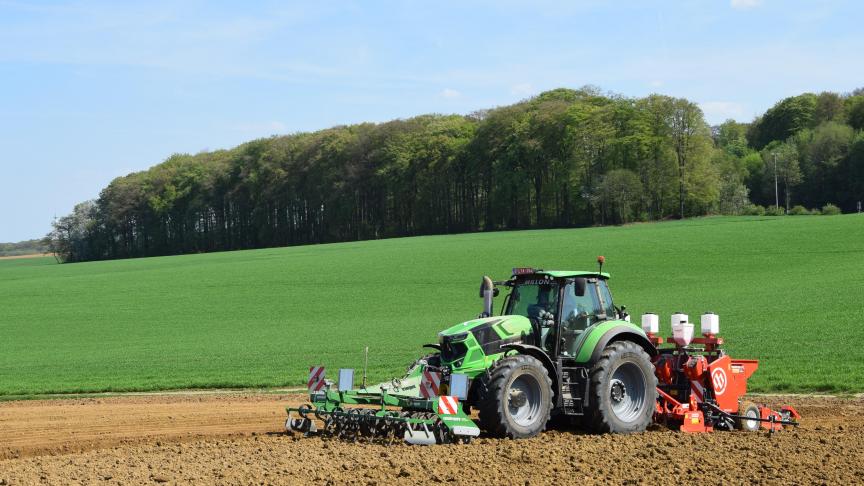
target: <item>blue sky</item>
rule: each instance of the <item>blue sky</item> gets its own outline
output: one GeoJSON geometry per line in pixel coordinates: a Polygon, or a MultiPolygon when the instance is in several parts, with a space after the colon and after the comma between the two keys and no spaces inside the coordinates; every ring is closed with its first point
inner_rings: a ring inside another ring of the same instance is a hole
{"type": "Polygon", "coordinates": [[[0,0],[0,241],[15,241],[45,235],[54,216],[68,213],[75,203],[95,197],[112,178],[157,164],[173,153],[227,148],[254,138],[364,121],[379,121],[431,112],[460,113],[511,103],[551,88],[593,85],[631,97],[657,92],[698,101],[711,124],[731,118],[746,122],[784,97],[807,91],[848,91],[864,85],[864,6],[854,1],[725,0],[681,2],[620,1],[358,2],[33,2],[0,0]]]}

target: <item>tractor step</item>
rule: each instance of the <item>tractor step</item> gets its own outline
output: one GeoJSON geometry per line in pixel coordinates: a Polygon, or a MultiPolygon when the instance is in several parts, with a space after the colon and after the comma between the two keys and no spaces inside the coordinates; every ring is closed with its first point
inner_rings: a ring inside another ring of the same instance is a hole
{"type": "Polygon", "coordinates": [[[588,399],[588,390],[589,380],[587,368],[581,367],[561,367],[560,404],[565,415],[580,416],[584,414],[588,399]]]}

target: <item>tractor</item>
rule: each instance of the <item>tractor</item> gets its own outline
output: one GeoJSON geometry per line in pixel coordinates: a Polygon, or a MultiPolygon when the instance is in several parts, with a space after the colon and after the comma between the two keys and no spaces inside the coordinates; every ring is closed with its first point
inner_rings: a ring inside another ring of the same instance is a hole
{"type": "Polygon", "coordinates": [[[438,367],[446,374],[462,373],[471,380],[466,405],[477,410],[480,428],[494,437],[527,438],[542,432],[551,418],[567,418],[592,431],[622,433],[643,431],[651,423],[655,407],[657,381],[651,359],[658,353],[641,328],[630,323],[624,308],[614,306],[606,272],[550,271],[518,267],[507,281],[493,282],[486,276],[481,287],[485,307],[480,318],[451,327],[439,334],[438,355],[426,360],[429,365],[438,367]],[[499,286],[509,289],[499,316],[492,316],[492,300],[499,286]]]}

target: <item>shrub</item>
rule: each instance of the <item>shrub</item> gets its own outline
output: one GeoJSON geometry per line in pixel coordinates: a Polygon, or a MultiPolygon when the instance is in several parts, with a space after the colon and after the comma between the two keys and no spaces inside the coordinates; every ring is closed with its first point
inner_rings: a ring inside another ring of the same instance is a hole
{"type": "Polygon", "coordinates": [[[801,205],[797,205],[792,208],[791,209],[788,214],[791,215],[809,215],[814,214],[809,210],[801,205]]]}
{"type": "Polygon", "coordinates": [[[756,204],[749,204],[742,210],[742,214],[752,216],[761,216],[765,215],[765,208],[760,205],[756,204]]]}
{"type": "Polygon", "coordinates": [[[770,205],[765,208],[765,215],[768,216],[781,216],[785,215],[785,208],[770,205]]]}
{"type": "Polygon", "coordinates": [[[830,203],[828,203],[822,207],[821,214],[824,215],[838,215],[842,213],[839,207],[836,206],[830,203]]]}

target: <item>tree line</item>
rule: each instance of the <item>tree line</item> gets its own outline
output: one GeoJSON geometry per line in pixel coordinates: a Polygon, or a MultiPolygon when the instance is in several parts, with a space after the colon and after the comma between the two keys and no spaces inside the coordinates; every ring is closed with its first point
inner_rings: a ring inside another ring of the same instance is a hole
{"type": "Polygon", "coordinates": [[[446,233],[615,224],[713,214],[755,213],[774,202],[774,173],[778,178],[778,192],[785,208],[794,203],[817,207],[832,203],[850,211],[864,192],[864,93],[803,95],[783,100],[750,124],[731,121],[709,128],[698,105],[685,99],[659,95],[633,99],[587,87],[576,90],[556,89],[512,105],[462,115],[426,115],[378,124],[366,123],[256,140],[228,150],[174,155],[150,169],[114,179],[95,200],[79,203],[71,214],[55,220],[48,240],[65,262],[202,252],[446,233]]]}

